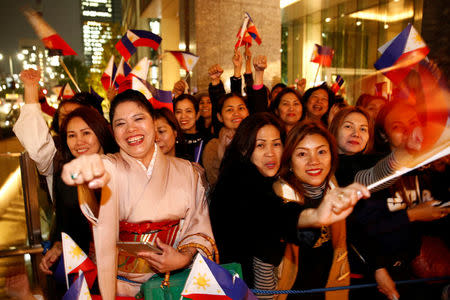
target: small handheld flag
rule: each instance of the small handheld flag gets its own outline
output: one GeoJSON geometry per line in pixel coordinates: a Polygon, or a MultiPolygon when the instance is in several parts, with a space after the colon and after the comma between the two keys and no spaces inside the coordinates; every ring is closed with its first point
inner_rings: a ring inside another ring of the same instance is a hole
{"type": "Polygon", "coordinates": [[[322,46],[317,44],[315,44],[313,50],[312,56],[310,61],[330,68],[334,54],[334,50],[331,48],[326,46],[322,46]]]}
{"type": "Polygon", "coordinates": [[[62,299],[65,300],[92,300],[91,295],[84,275],[82,271],[80,270],[78,278],[70,287],[65,294],[62,299]]]}
{"type": "Polygon", "coordinates": [[[336,95],[337,93],[340,89],[344,82],[344,79],[339,75],[337,75],[335,82],[331,87],[331,89],[336,95]]]}
{"type": "Polygon", "coordinates": [[[131,68],[129,64],[125,61],[123,57],[122,57],[117,68],[116,74],[112,83],[114,86],[119,87],[125,79],[129,74],[131,72],[131,68]]]}
{"type": "Polygon", "coordinates": [[[426,57],[429,52],[429,49],[421,37],[411,24],[407,24],[409,25],[399,34],[393,39],[382,46],[377,50],[383,55],[375,62],[374,67],[378,70],[383,71],[383,74],[393,82],[397,84],[401,82],[406,77],[413,66],[426,57]]]}
{"type": "Polygon", "coordinates": [[[141,30],[128,30],[119,41],[115,46],[117,50],[123,57],[127,62],[131,56],[136,52],[136,47],[144,46],[154,48],[152,49],[157,50],[162,40],[161,37],[149,31],[141,30]]]}
{"type": "Polygon", "coordinates": [[[70,236],[63,232],[61,232],[62,238],[63,258],[67,285],[69,285],[68,280],[68,274],[78,274],[79,270],[83,271],[87,282],[91,288],[97,275],[97,269],[95,265],[87,256],[79,246],[74,242],[70,236]]]}
{"type": "Polygon", "coordinates": [[[243,24],[237,35],[238,39],[236,43],[235,48],[236,49],[243,45],[245,46],[249,46],[249,48],[252,44],[252,38],[256,41],[259,46],[262,42],[261,38],[252,19],[248,13],[246,12],[244,15],[244,19],[243,24]]]}
{"type": "Polygon", "coordinates": [[[117,69],[114,62],[114,55],[111,55],[111,57],[103,74],[102,73],[101,81],[103,86],[106,92],[113,84],[113,80],[117,71],[117,69]]]}
{"type": "Polygon", "coordinates": [[[75,94],[71,87],[69,83],[65,83],[62,87],[59,93],[58,98],[59,100],[68,99],[72,98],[75,94]]]}
{"type": "Polygon", "coordinates": [[[66,56],[67,55],[78,55],[57,33],[42,17],[38,12],[32,9],[28,9],[23,12],[32,26],[36,33],[49,51],[49,56],[60,55],[66,56]]]}
{"type": "Polygon", "coordinates": [[[230,299],[234,300],[243,299],[255,300],[257,299],[254,295],[248,288],[243,280],[236,274],[233,275],[228,271],[200,254],[197,254],[193,264],[192,269],[186,281],[186,283],[181,296],[194,300],[200,299],[230,299]]]}
{"type": "Polygon", "coordinates": [[[181,51],[167,51],[170,53],[176,58],[182,68],[188,72],[189,72],[193,69],[197,62],[199,58],[199,57],[189,52],[181,51]]]}

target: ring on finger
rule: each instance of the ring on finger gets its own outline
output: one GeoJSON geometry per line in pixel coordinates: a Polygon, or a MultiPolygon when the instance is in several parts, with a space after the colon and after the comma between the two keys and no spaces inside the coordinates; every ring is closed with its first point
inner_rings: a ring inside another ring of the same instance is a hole
{"type": "Polygon", "coordinates": [[[80,173],[78,172],[74,172],[70,174],[70,176],[72,180],[76,180],[78,177],[80,173]]]}
{"type": "Polygon", "coordinates": [[[362,196],[362,192],[359,190],[357,190],[357,194],[358,198],[361,198],[362,196]]]}

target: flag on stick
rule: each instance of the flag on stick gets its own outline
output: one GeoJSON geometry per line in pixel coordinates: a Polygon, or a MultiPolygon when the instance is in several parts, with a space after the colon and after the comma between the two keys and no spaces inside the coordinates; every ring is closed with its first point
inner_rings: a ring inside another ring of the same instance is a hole
{"type": "Polygon", "coordinates": [[[117,69],[116,74],[112,83],[115,87],[119,87],[131,71],[131,66],[125,61],[123,57],[122,57],[120,61],[117,69]]]}
{"type": "Polygon", "coordinates": [[[317,44],[315,44],[313,50],[312,56],[310,61],[330,68],[334,54],[334,50],[331,48],[326,46],[322,46],[317,44]]]}
{"type": "Polygon", "coordinates": [[[119,41],[115,46],[117,50],[123,57],[127,62],[131,56],[136,52],[136,47],[144,46],[154,48],[152,49],[157,50],[162,40],[160,36],[156,35],[149,31],[141,30],[128,30],[119,41]]]}
{"type": "Polygon", "coordinates": [[[188,72],[189,72],[193,69],[199,58],[199,57],[189,52],[181,51],[167,51],[170,53],[176,58],[182,68],[188,72]]]}
{"type": "Polygon", "coordinates": [[[89,286],[91,288],[97,275],[97,269],[95,265],[87,256],[79,246],[74,242],[70,236],[63,232],[62,237],[63,258],[67,285],[69,285],[68,278],[68,274],[77,274],[80,270],[84,272],[84,275],[89,286]]]}
{"type": "Polygon", "coordinates": [[[57,33],[42,17],[39,13],[32,9],[28,9],[23,12],[32,26],[36,33],[49,51],[49,56],[62,55],[64,56],[69,55],[78,55],[57,33]]]}
{"type": "Polygon", "coordinates": [[[331,87],[331,89],[336,95],[337,93],[340,89],[344,82],[344,79],[339,75],[337,75],[335,82],[331,87]]]}
{"type": "Polygon", "coordinates": [[[75,94],[71,87],[69,83],[65,83],[62,87],[60,91],[58,96],[58,100],[68,99],[72,98],[75,94]]]}
{"type": "Polygon", "coordinates": [[[248,288],[244,281],[236,274],[233,275],[228,271],[200,254],[197,254],[193,264],[192,269],[186,281],[185,287],[182,292],[182,296],[193,300],[214,299],[228,299],[237,300],[243,299],[254,300],[258,299],[254,295],[248,288]]]}
{"type": "Polygon", "coordinates": [[[426,57],[429,52],[429,49],[422,38],[410,23],[400,34],[399,34],[393,39],[382,46],[377,50],[383,55],[375,62],[374,67],[379,70],[394,83],[398,84],[405,78],[413,66],[426,57]]]}
{"type": "Polygon", "coordinates": [[[250,47],[252,44],[252,38],[256,41],[259,46],[262,42],[261,38],[252,19],[248,13],[247,12],[244,14],[244,18],[242,26],[237,35],[238,39],[237,43],[236,41],[235,49],[237,49],[241,46],[246,46],[250,47]]]}
{"type": "Polygon", "coordinates": [[[117,69],[114,62],[114,55],[111,55],[111,57],[102,75],[101,80],[103,86],[106,92],[111,86],[113,86],[113,80],[117,71],[117,69]]]}
{"type": "Polygon", "coordinates": [[[84,275],[82,271],[80,270],[78,278],[70,287],[63,297],[63,300],[92,300],[91,295],[84,275]]]}

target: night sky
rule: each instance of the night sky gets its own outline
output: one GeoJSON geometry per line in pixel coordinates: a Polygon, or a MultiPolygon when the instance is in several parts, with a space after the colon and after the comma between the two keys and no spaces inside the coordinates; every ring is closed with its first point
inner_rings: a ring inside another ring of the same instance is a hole
{"type": "Polygon", "coordinates": [[[16,55],[19,49],[19,43],[20,39],[39,39],[21,11],[21,8],[26,7],[38,8],[40,2],[44,18],[59,34],[79,55],[82,54],[82,46],[80,6],[80,0],[0,0],[0,52],[4,57],[3,61],[0,61],[0,73],[9,72],[9,68],[8,55],[13,56],[14,66],[14,73],[19,73],[19,67],[16,55]]]}

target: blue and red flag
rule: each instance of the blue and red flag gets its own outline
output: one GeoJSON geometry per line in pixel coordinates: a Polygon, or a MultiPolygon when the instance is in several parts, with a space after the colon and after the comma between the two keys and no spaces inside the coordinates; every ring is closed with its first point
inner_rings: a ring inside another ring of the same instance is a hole
{"type": "Polygon", "coordinates": [[[172,54],[179,63],[182,68],[188,72],[190,72],[198,61],[199,57],[192,53],[184,51],[167,51],[172,54]]]}
{"type": "Polygon", "coordinates": [[[322,46],[315,43],[311,59],[310,61],[330,68],[334,54],[334,50],[331,48],[326,46],[322,46]]]}
{"type": "Polygon", "coordinates": [[[339,91],[342,86],[344,82],[344,79],[339,75],[337,75],[335,82],[331,87],[331,89],[335,94],[339,91]]]}
{"type": "Polygon", "coordinates": [[[131,66],[122,58],[117,68],[116,74],[114,78],[113,83],[115,87],[119,87],[131,71],[131,66]]]}
{"type": "Polygon", "coordinates": [[[92,300],[91,295],[85,279],[85,277],[82,271],[80,271],[80,273],[78,277],[73,284],[72,284],[63,297],[62,300],[92,300]]]}
{"type": "Polygon", "coordinates": [[[28,20],[32,26],[36,33],[42,41],[45,46],[49,51],[48,56],[60,55],[64,56],[69,55],[78,55],[57,33],[42,17],[39,13],[31,9],[27,9],[24,13],[28,20]]]}
{"type": "Polygon", "coordinates": [[[197,254],[191,271],[186,281],[185,287],[182,292],[182,296],[194,300],[218,299],[241,300],[255,300],[257,299],[254,294],[250,291],[244,281],[236,274],[233,275],[228,271],[212,261],[204,257],[200,254],[197,254]]]}
{"type": "Polygon", "coordinates": [[[426,57],[429,52],[429,49],[424,41],[411,24],[407,24],[409,25],[399,34],[393,39],[379,48],[379,52],[382,53],[381,57],[375,62],[374,67],[378,70],[383,71],[383,74],[396,84],[400,83],[406,77],[413,66],[426,57]]]}
{"type": "Polygon", "coordinates": [[[121,40],[115,46],[119,53],[123,56],[126,61],[136,52],[136,47],[144,46],[145,47],[150,47],[157,50],[162,40],[161,37],[149,31],[143,30],[128,30],[123,36],[121,40]]]}
{"type": "Polygon", "coordinates": [[[252,19],[248,13],[246,12],[244,16],[244,20],[242,25],[237,35],[238,39],[238,40],[235,45],[235,49],[239,48],[241,46],[246,46],[250,47],[252,44],[252,38],[256,41],[259,46],[262,42],[261,38],[252,19]]]}
{"type": "Polygon", "coordinates": [[[115,77],[117,70],[117,68],[114,62],[114,55],[111,55],[111,57],[102,75],[101,80],[103,86],[106,92],[113,84],[113,80],[115,77]]]}

